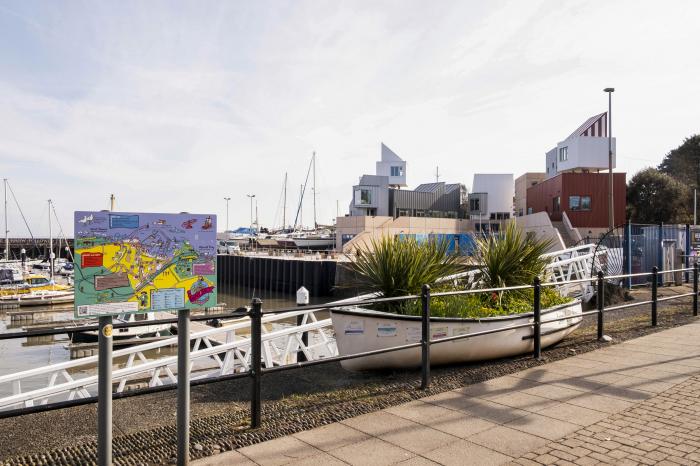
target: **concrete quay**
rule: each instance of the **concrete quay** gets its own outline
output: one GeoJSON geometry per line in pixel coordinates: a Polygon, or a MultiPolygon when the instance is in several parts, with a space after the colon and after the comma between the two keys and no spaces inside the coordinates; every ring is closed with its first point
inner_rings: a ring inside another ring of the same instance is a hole
{"type": "Polygon", "coordinates": [[[500,377],[276,439],[201,459],[193,463],[197,465],[375,465],[554,464],[566,465],[613,464],[700,464],[700,321],[692,323],[500,377]]]}

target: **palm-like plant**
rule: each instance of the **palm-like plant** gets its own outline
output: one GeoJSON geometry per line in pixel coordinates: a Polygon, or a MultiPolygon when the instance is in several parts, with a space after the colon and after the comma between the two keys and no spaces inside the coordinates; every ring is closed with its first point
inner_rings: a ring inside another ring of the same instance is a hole
{"type": "Polygon", "coordinates": [[[356,257],[349,262],[348,266],[355,276],[356,284],[366,292],[377,292],[386,297],[392,297],[410,294],[418,294],[424,284],[432,285],[440,278],[459,272],[463,269],[457,255],[448,253],[449,243],[445,241],[438,241],[432,240],[419,243],[414,238],[403,238],[396,236],[383,236],[380,240],[372,239],[369,247],[361,246],[356,251],[356,257]]]}
{"type": "Polygon", "coordinates": [[[515,222],[509,222],[505,230],[497,235],[476,239],[475,256],[481,276],[481,281],[485,287],[501,287],[531,284],[536,276],[541,276],[551,259],[541,257],[548,251],[552,243],[550,239],[539,239],[518,229],[515,222]]]}

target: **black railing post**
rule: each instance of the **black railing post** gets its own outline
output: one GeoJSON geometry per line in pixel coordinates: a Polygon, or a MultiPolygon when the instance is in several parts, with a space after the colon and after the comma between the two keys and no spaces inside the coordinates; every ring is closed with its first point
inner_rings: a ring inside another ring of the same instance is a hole
{"type": "Polygon", "coordinates": [[[254,298],[252,302],[252,308],[250,312],[251,324],[251,348],[250,369],[252,381],[251,386],[251,428],[259,428],[261,424],[261,377],[262,373],[261,354],[261,331],[262,301],[258,298],[254,298]]]}
{"type": "Polygon", "coordinates": [[[597,315],[597,337],[600,341],[604,340],[604,304],[605,298],[604,279],[604,275],[602,271],[598,271],[597,278],[597,290],[596,301],[598,314],[597,315]]]}
{"type": "Polygon", "coordinates": [[[698,316],[698,274],[699,268],[697,262],[693,263],[693,316],[698,316]]]}
{"type": "Polygon", "coordinates": [[[533,332],[533,336],[534,350],[533,355],[535,359],[540,359],[541,355],[541,286],[539,277],[535,277],[533,284],[533,315],[534,319],[533,332]]]}
{"type": "Polygon", "coordinates": [[[429,388],[431,379],[430,374],[430,286],[426,284],[427,285],[423,285],[421,294],[422,312],[421,363],[421,370],[422,374],[421,383],[421,389],[425,390],[425,389],[429,388]]]}
{"type": "Polygon", "coordinates": [[[653,266],[652,273],[652,280],[651,301],[652,299],[651,308],[651,314],[652,326],[657,326],[657,300],[658,278],[658,268],[653,266]]]}

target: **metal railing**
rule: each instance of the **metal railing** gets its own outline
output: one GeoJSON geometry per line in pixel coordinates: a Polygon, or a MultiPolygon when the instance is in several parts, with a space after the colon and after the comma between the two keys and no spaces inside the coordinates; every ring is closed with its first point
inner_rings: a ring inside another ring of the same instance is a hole
{"type": "MultiPolygon", "coordinates": [[[[658,271],[655,267],[651,272],[633,275],[651,277],[651,300],[605,307],[604,300],[606,282],[613,277],[605,277],[601,271],[596,278],[572,280],[571,283],[595,282],[597,295],[597,309],[555,318],[542,319],[541,308],[541,291],[543,287],[559,286],[563,283],[554,281],[543,283],[537,277],[531,285],[435,293],[431,295],[430,286],[424,285],[421,294],[387,298],[376,298],[317,305],[303,306],[263,311],[262,300],[255,298],[247,314],[250,327],[250,338],[246,344],[249,349],[242,371],[216,377],[192,379],[191,386],[242,378],[251,378],[251,428],[259,428],[262,422],[261,413],[262,402],[261,391],[263,375],[270,373],[391,353],[416,348],[421,348],[421,389],[430,388],[431,378],[430,350],[433,345],[525,328],[532,328],[532,353],[534,358],[540,359],[542,349],[542,325],[556,322],[576,320],[575,325],[579,324],[585,316],[597,315],[597,339],[604,340],[605,313],[651,304],[651,326],[658,326],[658,303],[692,296],[692,316],[698,316],[698,264],[690,268],[674,269],[665,273],[692,272],[693,292],[658,298],[658,271]],[[326,311],[353,306],[369,306],[383,303],[412,301],[421,300],[421,341],[386,348],[344,355],[335,355],[320,359],[292,363],[284,365],[268,365],[264,356],[265,345],[271,334],[263,332],[263,324],[266,318],[297,312],[326,311]],[[533,318],[529,322],[476,332],[435,339],[431,338],[430,304],[432,299],[448,296],[518,290],[533,289],[533,312],[520,315],[533,318]],[[263,370],[263,361],[267,364],[263,370]]],[[[24,407],[0,412],[0,418],[12,417],[34,412],[96,402],[98,397],[88,396],[84,398],[24,407]]],[[[169,376],[170,383],[112,395],[115,399],[177,388],[177,376],[169,376]]],[[[52,335],[58,331],[29,331],[10,334],[0,334],[0,339],[22,338],[29,336],[52,335]]],[[[202,355],[212,357],[226,348],[216,347],[202,349],[202,355]]],[[[197,320],[212,319],[210,315],[191,318],[197,320]]],[[[162,319],[147,323],[169,322],[174,319],[162,319]]],[[[119,324],[125,327],[137,326],[138,323],[119,324]]],[[[630,275],[620,275],[613,278],[625,278],[630,275]]],[[[115,376],[123,376],[119,371],[115,371],[115,376]]],[[[134,369],[126,368],[125,374],[134,369]]],[[[242,314],[227,314],[236,317],[242,314]]],[[[18,398],[17,403],[23,402],[18,398]]]]}

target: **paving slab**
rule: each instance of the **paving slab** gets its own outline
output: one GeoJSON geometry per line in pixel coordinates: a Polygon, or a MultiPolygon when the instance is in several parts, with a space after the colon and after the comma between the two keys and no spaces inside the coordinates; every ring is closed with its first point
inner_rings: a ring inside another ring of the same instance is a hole
{"type": "Polygon", "coordinates": [[[700,347],[700,323],[687,325],[550,364],[545,364],[509,375],[356,417],[315,429],[201,460],[197,464],[254,464],[267,465],[296,464],[418,465],[450,464],[598,464],[698,464],[700,460],[700,347]]]}

